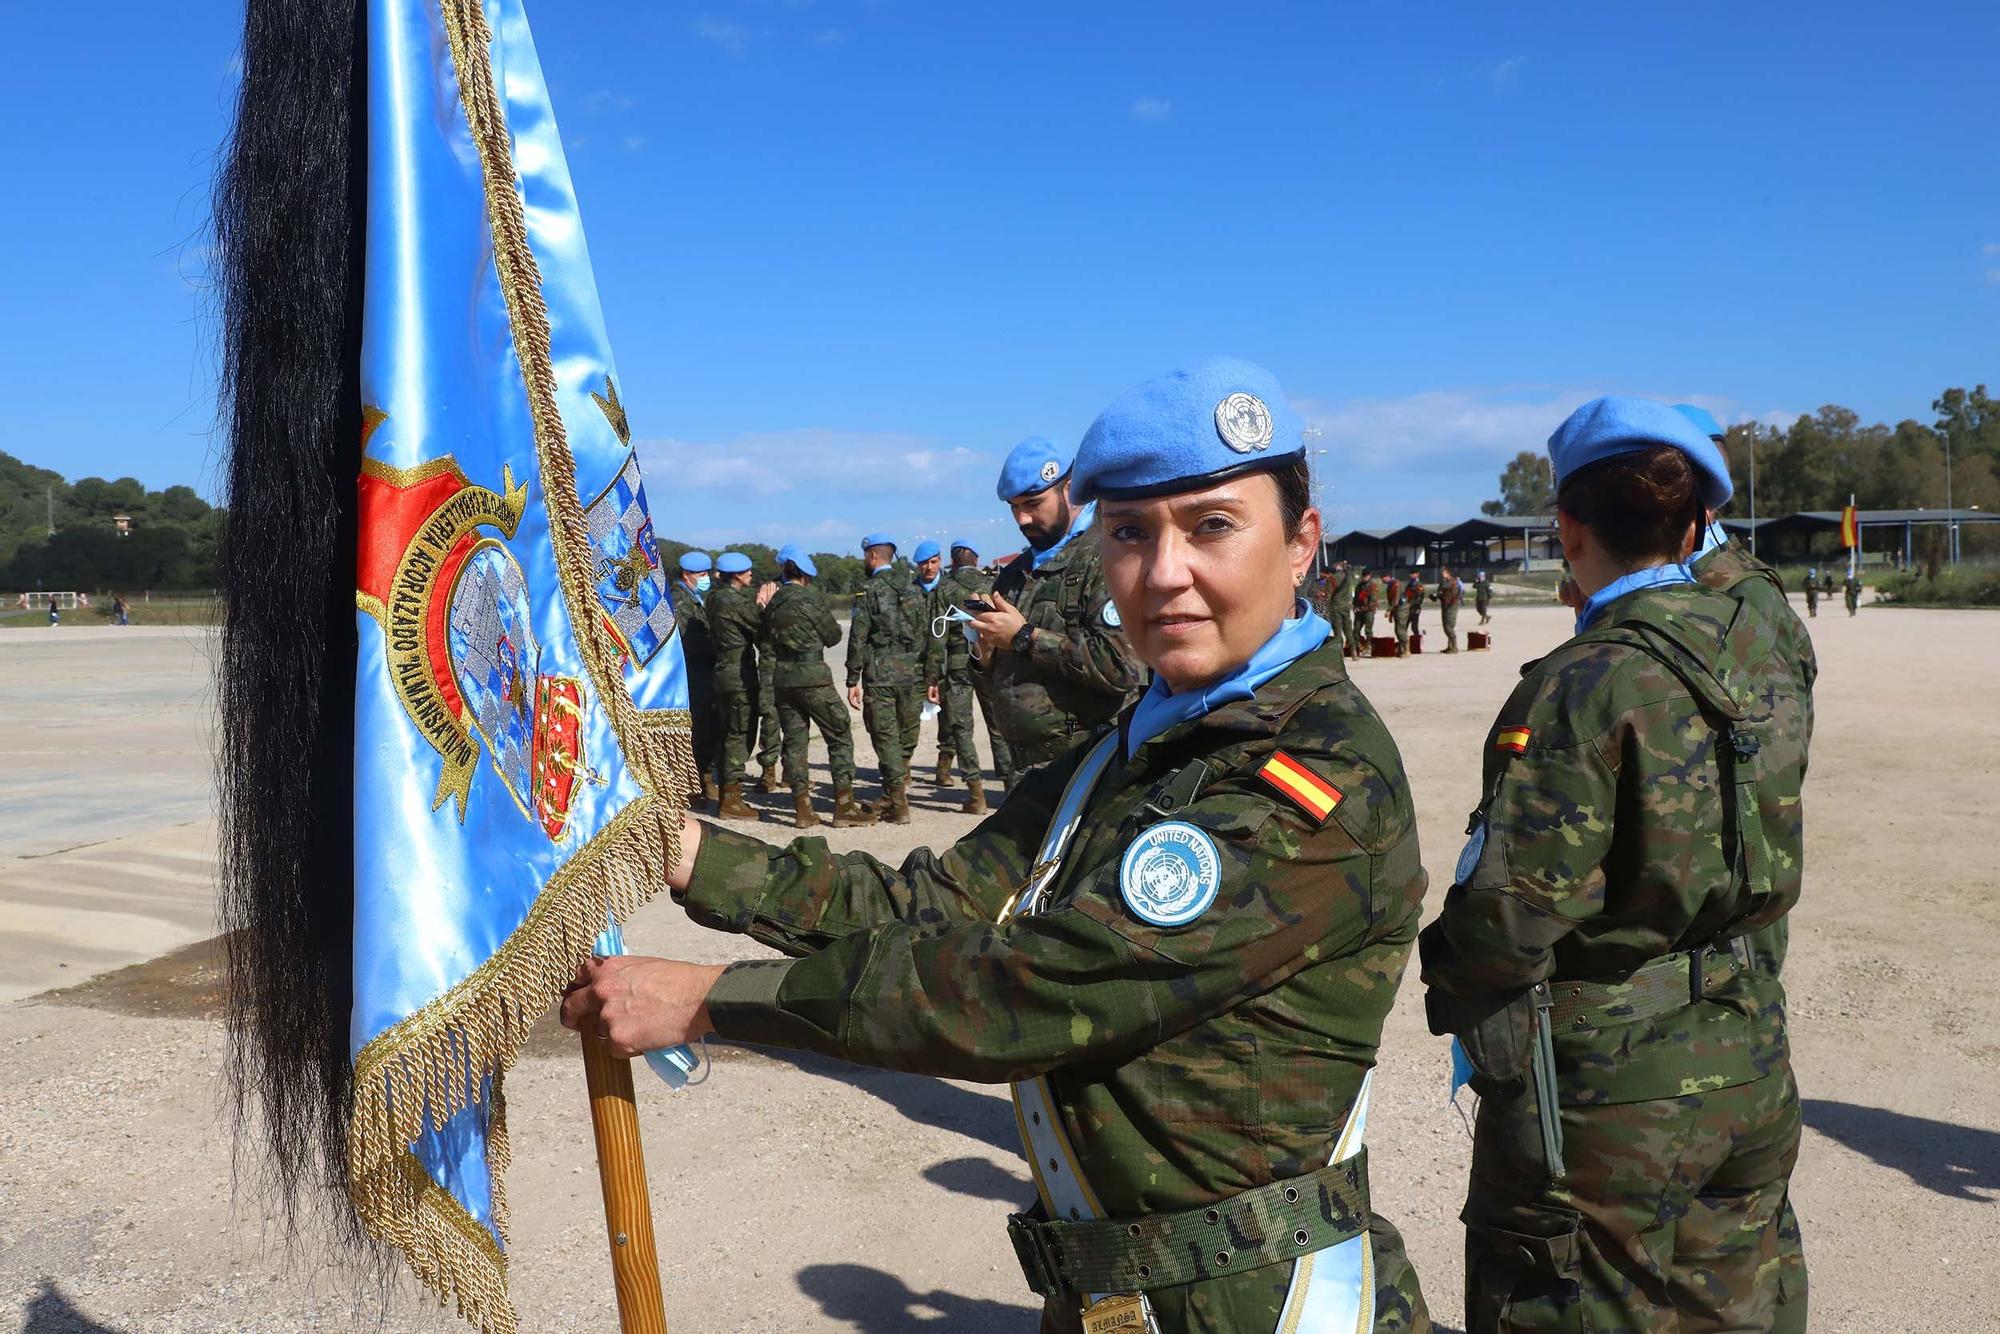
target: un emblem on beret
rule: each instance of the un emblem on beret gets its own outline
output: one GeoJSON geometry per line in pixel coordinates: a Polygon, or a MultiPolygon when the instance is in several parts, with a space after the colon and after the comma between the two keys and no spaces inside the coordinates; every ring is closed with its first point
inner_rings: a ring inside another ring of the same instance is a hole
{"type": "Polygon", "coordinates": [[[1128,846],[1120,865],[1120,892],[1132,914],[1154,926],[1177,927],[1195,920],[1215,901],[1221,882],[1220,858],[1214,839],[1205,831],[1185,821],[1169,821],[1147,828],[1128,846]]]}
{"type": "Polygon", "coordinates": [[[1060,465],[1054,460],[1049,460],[1042,465],[1039,474],[1041,480],[1045,483],[1053,483],[1060,475],[1060,465]]]}
{"type": "Polygon", "coordinates": [[[1273,440],[1274,426],[1270,411],[1262,400],[1250,393],[1238,392],[1230,395],[1218,404],[1215,411],[1215,422],[1220,439],[1233,451],[1244,454],[1267,449],[1273,440]]]}

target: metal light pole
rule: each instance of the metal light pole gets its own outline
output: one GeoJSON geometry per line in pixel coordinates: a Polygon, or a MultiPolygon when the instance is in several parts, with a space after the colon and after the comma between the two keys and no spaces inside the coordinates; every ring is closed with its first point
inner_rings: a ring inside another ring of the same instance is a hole
{"type": "MultiPolygon", "coordinates": [[[[1327,536],[1322,470],[1316,463],[1310,465],[1311,497],[1313,506],[1321,512],[1322,531],[1316,547],[1311,577],[1316,578],[1323,572],[1327,536]]],[[[1309,425],[1301,431],[1302,439],[1314,440],[1324,437],[1323,429],[1309,425]]],[[[1310,460],[1323,459],[1330,453],[1325,448],[1309,448],[1305,452],[1310,460]]]]}
{"type": "Polygon", "coordinates": [[[1946,502],[1947,562],[1948,566],[1955,566],[1957,555],[1957,530],[1953,503],[1951,433],[1948,428],[1943,432],[1946,458],[1946,502]]]}
{"type": "Polygon", "coordinates": [[[1756,474],[1758,428],[1754,422],[1749,425],[1750,458],[1749,477],[1750,483],[1749,506],[1749,542],[1751,553],[1755,556],[1757,539],[1756,474]]]}

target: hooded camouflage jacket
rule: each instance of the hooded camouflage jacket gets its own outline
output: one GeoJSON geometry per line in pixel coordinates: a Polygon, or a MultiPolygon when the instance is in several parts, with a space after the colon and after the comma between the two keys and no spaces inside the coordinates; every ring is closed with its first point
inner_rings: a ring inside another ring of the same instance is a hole
{"type": "Polygon", "coordinates": [[[846,660],[847,685],[912,687],[920,682],[920,664],[929,635],[927,612],[929,597],[906,566],[896,565],[870,574],[853,602],[846,660]]]}
{"type": "MultiPolygon", "coordinates": [[[[716,1031],[729,1038],[807,1049],[874,1066],[991,1083],[1045,1073],[1086,1177],[1114,1218],[1192,1207],[1322,1166],[1362,1087],[1415,934],[1425,882],[1408,788],[1394,742],[1328,640],[1242,700],[1173,727],[1104,769],[1040,914],[995,921],[1027,879],[1080,748],[1022,780],[997,812],[945,851],[915,850],[897,869],[862,853],[835,854],[817,837],[778,848],[710,824],[681,903],[697,923],[749,935],[798,958],[732,965],[707,998],[716,1031]],[[1172,815],[1208,831],[1220,851],[1220,890],[1206,911],[1177,929],[1152,926],[1129,910],[1121,892],[1121,857],[1136,835],[1163,817],[1142,807],[1199,760],[1207,777],[1172,815]],[[1261,771],[1279,750],[1339,794],[1323,817],[1261,771]]],[[[1270,1331],[1290,1268],[1282,1264],[1155,1294],[1166,1328],[1186,1328],[1195,1309],[1217,1316],[1210,1329],[1270,1331]]],[[[1393,1230],[1378,1220],[1374,1248],[1381,1308],[1407,1322],[1417,1289],[1393,1230]]]]}
{"type": "MultiPolygon", "coordinates": [[[[1777,649],[1763,661],[1765,670],[1756,684],[1768,710],[1780,721],[1780,726],[1798,731],[1803,737],[1799,774],[1803,781],[1814,720],[1812,694],[1817,676],[1817,657],[1803,621],[1791,610],[1777,572],[1732,538],[1691,565],[1700,584],[1724,593],[1746,606],[1763,622],[1777,649]]],[[[1788,946],[1789,920],[1787,916],[1745,936],[1749,965],[1774,976],[1780,974],[1788,946]]]]}
{"type": "Polygon", "coordinates": [[[784,583],[775,591],[763,610],[764,641],[773,660],[773,684],[778,688],[832,687],[832,675],[824,656],[824,649],[838,644],[842,631],[822,595],[808,584],[784,583]]]}
{"type": "Polygon", "coordinates": [[[1008,742],[1017,765],[1030,766],[1050,761],[1116,715],[1123,705],[1146,685],[1146,672],[1121,629],[1103,577],[1097,542],[1091,533],[1081,533],[1037,569],[1029,552],[1016,557],[996,578],[994,590],[1019,610],[1034,633],[1028,653],[999,650],[983,665],[990,681],[994,724],[1008,742]]]}
{"type": "MultiPolygon", "coordinates": [[[[1766,708],[1757,688],[1775,648],[1760,619],[1726,596],[1695,584],[1641,588],[1611,603],[1591,629],[1528,667],[1486,740],[1483,784],[1487,797],[1473,819],[1474,834],[1439,918],[1423,931],[1423,982],[1468,1006],[1517,994],[1544,980],[1617,982],[1661,956],[1726,940],[1777,920],[1797,900],[1802,838],[1799,798],[1805,740],[1793,721],[1766,708]],[[1741,760],[1683,677],[1652,653],[1617,638],[1656,631],[1681,649],[1680,665],[1741,715],[1757,753],[1741,760]],[[1750,783],[1757,818],[1738,825],[1737,780],[1750,783]],[[1749,883],[1731,869],[1737,850],[1750,859],[1749,883]]],[[[1695,1002],[1658,1017],[1555,1034],[1558,1080],[1565,1103],[1616,1103],[1652,1099],[1751,1082],[1787,1060],[1782,989],[1774,977],[1746,970],[1695,1002]]]]}

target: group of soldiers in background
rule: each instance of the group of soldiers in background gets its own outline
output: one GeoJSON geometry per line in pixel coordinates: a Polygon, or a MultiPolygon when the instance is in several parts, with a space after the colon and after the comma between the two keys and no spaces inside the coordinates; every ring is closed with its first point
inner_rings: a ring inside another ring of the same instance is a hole
{"type": "MultiPolygon", "coordinates": [[[[1457,620],[1467,589],[1449,566],[1439,568],[1434,585],[1426,585],[1421,570],[1412,571],[1407,580],[1400,580],[1392,570],[1380,581],[1367,566],[1352,571],[1346,561],[1338,561],[1314,583],[1311,600],[1316,610],[1331,622],[1348,658],[1374,657],[1375,620],[1378,610],[1387,614],[1395,638],[1395,657],[1408,656],[1412,639],[1420,636],[1422,609],[1426,600],[1435,601],[1447,643],[1443,653],[1459,653],[1457,620]]],[[[1477,571],[1471,590],[1480,627],[1491,622],[1492,583],[1488,571],[1477,571]]]]}
{"type": "MultiPolygon", "coordinates": [[[[1809,569],[1802,578],[1802,582],[1809,618],[1816,618],[1818,602],[1821,596],[1831,596],[1836,586],[1830,572],[1823,573],[1815,569],[1809,569]]],[[[1841,585],[1848,614],[1853,617],[1857,612],[1863,585],[1857,574],[1851,568],[1841,585]]]]}
{"type": "Polygon", "coordinates": [[[1113,716],[1147,681],[1110,607],[1094,542],[1072,540],[1089,528],[1089,507],[1073,507],[1067,495],[1068,457],[1039,436],[1011,452],[998,487],[1028,545],[996,566],[984,566],[972,540],[923,541],[904,562],[891,535],[871,532],[861,543],[868,579],[853,601],[845,662],[846,708],[859,711],[877,755],[882,794],[875,801],[856,800],[852,730],[824,655],[842,636],[825,596],[813,587],[815,563],[796,543],[779,550],[780,580],[753,588],[751,561],[741,552],[686,553],[673,592],[688,672],[695,756],[704,786],[699,798],[727,820],[760,820],[742,794],[753,754],[762,792],[792,791],[796,828],[817,826],[807,755],[810,727],[818,727],[830,754],[834,826],[910,821],[909,786],[925,700],[938,708],[937,788],[965,785],[964,814],[984,814],[989,808],[973,723],[975,708],[985,719],[1002,790],[1113,716]]]}

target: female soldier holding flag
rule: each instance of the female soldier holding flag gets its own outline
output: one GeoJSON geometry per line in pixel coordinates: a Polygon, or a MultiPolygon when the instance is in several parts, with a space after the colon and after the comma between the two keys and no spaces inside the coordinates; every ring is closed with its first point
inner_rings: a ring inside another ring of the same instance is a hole
{"type": "Polygon", "coordinates": [[[870,1065],[1011,1085],[1041,1200],[1036,1213],[1013,1218],[1010,1235],[1049,1330],[1424,1330],[1431,1323],[1397,1232],[1369,1208],[1363,1139],[1374,1055],[1415,931],[1425,881],[1401,759],[1384,725],[1345,672],[1340,643],[1296,594],[1320,538],[1298,420],[1268,371],[1219,358],[1140,384],[1106,409],[1083,440],[1071,484],[1075,504],[1099,503],[1095,539],[1124,632],[1154,673],[1147,693],[1085,744],[1024,779],[994,815],[945,851],[916,850],[898,868],[806,837],[782,848],[689,821],[667,883],[695,921],[752,936],[794,957],[715,968],[657,959],[605,958],[586,965],[564,1007],[564,1022],[634,1051],[705,1034],[811,1050],[870,1065]]]}

